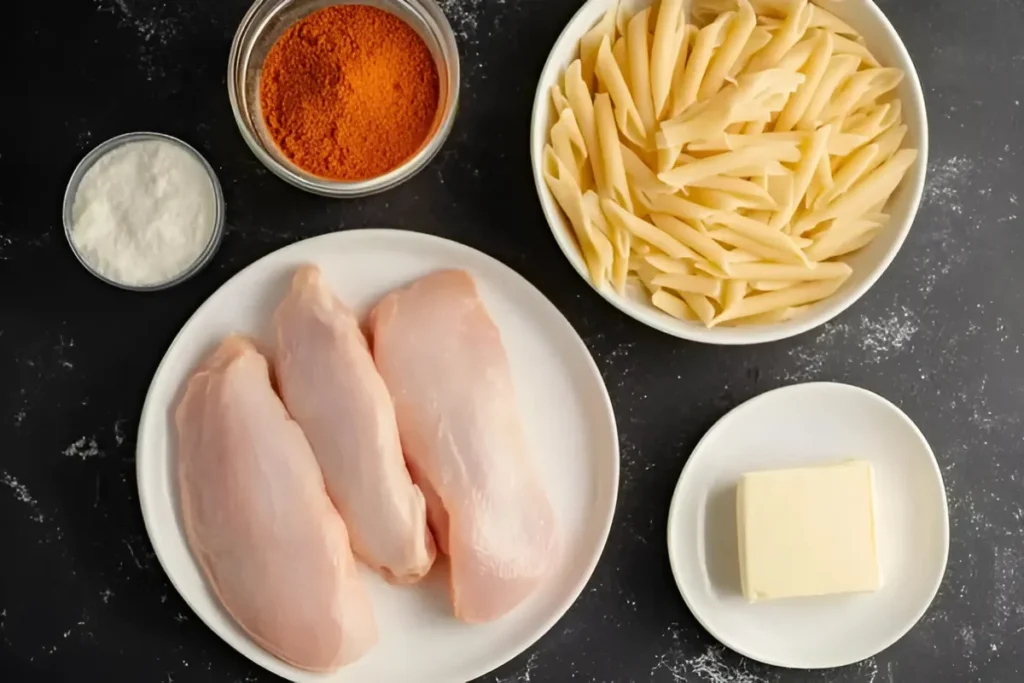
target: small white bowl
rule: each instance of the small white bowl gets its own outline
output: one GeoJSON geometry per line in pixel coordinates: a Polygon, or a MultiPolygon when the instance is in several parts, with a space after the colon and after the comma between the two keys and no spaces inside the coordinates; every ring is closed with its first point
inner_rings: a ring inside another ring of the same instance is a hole
{"type": "MultiPolygon", "coordinates": [[[[756,344],[784,339],[806,332],[834,318],[854,303],[878,280],[897,254],[910,229],[918,209],[924,186],[928,153],[928,129],[924,96],[916,69],[900,37],[879,8],[870,0],[815,0],[862,34],[869,48],[883,65],[901,68],[907,74],[896,92],[903,103],[902,115],[908,130],[904,145],[919,149],[918,157],[886,207],[891,219],[871,244],[844,260],[853,268],[853,274],[837,293],[812,307],[801,316],[782,323],[755,326],[706,328],[701,324],[678,320],[655,308],[642,291],[627,291],[627,297],[620,296],[609,287],[598,290],[599,294],[617,308],[640,322],[673,336],[699,342],[726,345],[756,344]]],[[[543,178],[542,155],[553,119],[550,90],[560,79],[565,69],[578,55],[578,41],[616,1],[612,0],[589,0],[576,14],[556,41],[539,79],[531,121],[531,155],[534,178],[543,211],[558,244],[580,276],[591,282],[571,229],[543,178]]],[[[642,0],[626,0],[626,4],[639,9],[648,4],[642,0]]]]}

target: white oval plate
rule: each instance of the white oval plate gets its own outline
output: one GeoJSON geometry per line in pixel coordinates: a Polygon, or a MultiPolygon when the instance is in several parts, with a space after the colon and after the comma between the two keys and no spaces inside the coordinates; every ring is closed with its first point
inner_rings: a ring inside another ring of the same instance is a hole
{"type": "Polygon", "coordinates": [[[619,470],[618,440],[613,411],[602,378],[583,342],[558,310],[536,289],[510,268],[471,248],[436,237],[404,231],[364,230],[325,235],[299,242],[264,257],[229,280],[200,307],[172,343],[153,379],[142,413],[137,446],[137,473],[143,517],[157,556],[177,590],[202,620],[231,646],[261,666],[291,681],[396,683],[407,681],[458,683],[479,677],[522,652],[553,626],[575,600],[590,577],[606,541],[616,501],[619,470]],[[463,268],[472,273],[490,313],[500,329],[514,375],[525,426],[567,546],[562,561],[537,593],[500,621],[483,625],[464,625],[451,616],[444,567],[437,568],[422,584],[407,588],[393,587],[363,567],[373,598],[381,637],[378,646],[362,659],[332,675],[309,674],[289,666],[257,647],[220,607],[188,549],[181,526],[173,468],[175,440],[172,415],[182,385],[201,359],[226,335],[237,331],[268,343],[271,313],[285,292],[294,268],[303,263],[318,263],[340,297],[363,314],[386,292],[440,268],[463,268]]]}
{"type": "Polygon", "coordinates": [[[945,570],[949,543],[948,509],[941,474],[928,442],[908,417],[890,402],[866,390],[842,384],[810,383],[777,389],[750,400],[727,414],[710,429],[687,461],[674,494],[668,520],[668,545],[672,570],[684,600],[699,622],[722,643],[747,657],[776,666],[811,669],[843,666],[869,658],[896,642],[922,617],[936,594],[945,570]],[[810,598],[748,604],[740,592],[736,529],[735,484],[744,472],[830,462],[851,457],[871,462],[875,475],[876,531],[883,586],[877,593],[810,598]]]}

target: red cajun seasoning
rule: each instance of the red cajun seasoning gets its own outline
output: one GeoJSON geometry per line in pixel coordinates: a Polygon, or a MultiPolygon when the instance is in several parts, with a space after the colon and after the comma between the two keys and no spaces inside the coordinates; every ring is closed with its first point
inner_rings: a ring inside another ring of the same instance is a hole
{"type": "Polygon", "coordinates": [[[365,5],[336,5],[314,12],[289,28],[271,48],[263,65],[260,87],[261,106],[267,130],[283,154],[302,169],[314,175],[334,180],[353,181],[377,177],[397,167],[419,150],[431,134],[439,100],[439,78],[432,55],[421,37],[401,19],[383,10],[365,5]]]}

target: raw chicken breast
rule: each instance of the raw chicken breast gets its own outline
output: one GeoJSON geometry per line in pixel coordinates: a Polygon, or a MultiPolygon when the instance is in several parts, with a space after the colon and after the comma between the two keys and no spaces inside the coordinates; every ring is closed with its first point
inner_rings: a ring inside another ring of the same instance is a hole
{"type": "Polygon", "coordinates": [[[229,336],[194,374],[177,409],[179,490],[182,516],[188,543],[222,605],[259,645],[291,665],[313,671],[331,671],[360,657],[377,642],[377,629],[369,598],[357,572],[345,525],[326,494],[321,474],[305,436],[289,416],[271,385],[267,362],[248,340],[229,336]]]}
{"type": "Polygon", "coordinates": [[[348,528],[356,555],[398,584],[419,580],[428,572],[435,558],[435,546],[428,527],[424,497],[412,481],[402,453],[394,409],[389,392],[375,366],[365,338],[354,315],[330,290],[317,266],[303,266],[294,275],[291,290],[275,314],[277,345],[275,360],[276,377],[285,405],[307,436],[323,472],[328,491],[348,528]]]}
{"type": "Polygon", "coordinates": [[[376,363],[393,397],[404,449],[415,476],[426,493],[436,537],[451,559],[451,589],[455,615],[466,622],[483,622],[502,617],[536,589],[556,561],[557,535],[553,510],[537,474],[524,434],[508,360],[498,330],[488,314],[468,272],[442,270],[386,296],[371,314],[372,339],[376,363]]]}

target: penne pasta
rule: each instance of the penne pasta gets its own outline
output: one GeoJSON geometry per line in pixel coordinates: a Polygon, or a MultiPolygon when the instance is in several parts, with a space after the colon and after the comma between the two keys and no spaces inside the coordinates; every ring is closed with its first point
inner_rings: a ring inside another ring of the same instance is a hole
{"type": "Polygon", "coordinates": [[[726,152],[685,164],[663,173],[658,174],[659,180],[680,190],[695,181],[753,166],[759,167],[788,156],[794,148],[790,143],[767,143],[762,145],[750,147],[732,152],[726,152]]]}
{"type": "Polygon", "coordinates": [[[863,207],[871,207],[886,200],[896,188],[906,171],[916,158],[918,151],[905,149],[897,152],[872,174],[854,185],[849,191],[825,207],[814,211],[809,215],[801,219],[794,227],[793,234],[799,236],[819,223],[840,217],[858,217],[865,212],[863,207]]]}
{"type": "Polygon", "coordinates": [[[873,70],[874,76],[870,87],[856,102],[851,109],[858,109],[869,106],[875,103],[878,99],[887,95],[901,83],[904,76],[903,72],[899,69],[887,68],[878,68],[873,70]]]}
{"type": "Polygon", "coordinates": [[[696,102],[700,86],[715,51],[722,41],[722,31],[731,18],[732,13],[724,13],[697,33],[694,46],[687,62],[685,72],[677,90],[673,94],[673,100],[670,112],[670,117],[674,118],[682,114],[685,110],[696,102]]]}
{"type": "Polygon", "coordinates": [[[621,154],[627,178],[636,190],[650,198],[649,202],[658,195],[676,193],[675,188],[662,182],[655,173],[628,145],[621,144],[621,154]]]}
{"type": "Polygon", "coordinates": [[[807,60],[800,70],[806,78],[780,113],[775,125],[775,130],[781,132],[791,131],[801,119],[806,111],[815,93],[818,89],[829,65],[834,49],[834,34],[826,30],[817,34],[815,46],[807,60]]]}
{"type": "Polygon", "coordinates": [[[724,310],[714,318],[708,326],[713,327],[726,321],[767,313],[771,311],[809,304],[830,296],[841,286],[844,279],[814,281],[796,284],[780,290],[749,296],[728,310],[724,310]]]}
{"type": "Polygon", "coordinates": [[[879,66],[878,62],[866,47],[862,44],[844,36],[830,31],[828,33],[833,36],[834,46],[834,52],[837,54],[848,54],[858,57],[861,61],[861,63],[870,67],[875,67],[879,66]]]}
{"type": "Polygon", "coordinates": [[[719,92],[744,49],[756,26],[756,16],[749,0],[739,0],[737,13],[732,16],[725,30],[725,37],[709,63],[698,89],[697,100],[707,99],[719,92]]]}
{"type": "Polygon", "coordinates": [[[775,291],[792,286],[793,282],[785,280],[757,280],[750,283],[751,288],[758,291],[775,291]]]}
{"type": "Polygon", "coordinates": [[[561,88],[557,83],[551,87],[550,92],[552,103],[554,107],[556,115],[560,115],[565,109],[571,107],[561,88]]]}
{"type": "Polygon", "coordinates": [[[724,226],[749,239],[782,255],[778,260],[787,263],[807,264],[808,260],[798,245],[789,235],[770,226],[747,217],[736,213],[718,213],[713,221],[717,224],[724,226]]]}
{"type": "Polygon", "coordinates": [[[586,146],[588,152],[587,156],[599,195],[607,194],[604,171],[602,165],[592,98],[589,90],[582,76],[581,60],[575,60],[567,69],[564,79],[565,95],[572,109],[586,146]]]}
{"type": "Polygon", "coordinates": [[[628,22],[626,36],[629,60],[628,59],[633,98],[645,130],[648,135],[655,131],[656,120],[651,89],[650,62],[650,47],[648,43],[648,28],[651,12],[649,8],[635,14],[628,22]]]}
{"type": "Polygon", "coordinates": [[[876,143],[863,147],[853,154],[846,158],[838,168],[834,176],[832,186],[824,192],[815,200],[814,208],[819,209],[827,205],[849,190],[851,186],[863,176],[879,154],[879,147],[876,143]]]}
{"type": "Polygon", "coordinates": [[[618,67],[628,91],[632,94],[633,88],[630,75],[629,56],[627,51],[626,36],[618,36],[612,45],[612,54],[618,67]]]}
{"type": "Polygon", "coordinates": [[[852,221],[840,222],[833,221],[830,226],[817,235],[813,244],[807,250],[808,257],[816,261],[824,261],[840,254],[840,250],[846,245],[871,232],[879,227],[882,223],[869,219],[860,219],[852,221]]]}
{"type": "Polygon", "coordinates": [[[754,72],[771,68],[777,65],[788,52],[802,39],[810,24],[813,6],[805,0],[797,0],[796,6],[786,18],[778,29],[770,42],[760,51],[752,57],[747,70],[754,72]]]}
{"type": "Polygon", "coordinates": [[[827,125],[814,132],[809,140],[805,143],[806,149],[795,170],[790,194],[785,204],[780,203],[780,210],[773,216],[769,226],[775,229],[779,230],[788,225],[806,194],[813,175],[822,159],[828,160],[827,145],[831,132],[831,127],[827,125]]]}
{"type": "Polygon", "coordinates": [[[694,261],[677,260],[663,254],[652,253],[644,256],[643,260],[651,267],[662,273],[685,274],[691,274],[695,271],[691,265],[694,261]]]}
{"type": "Polygon", "coordinates": [[[818,85],[796,125],[797,130],[814,130],[817,126],[822,113],[830,99],[841,82],[856,70],[859,60],[851,55],[835,55],[831,59],[818,85]]]}
{"type": "MultiPolygon", "coordinates": [[[[757,260],[761,260],[782,263],[791,263],[795,262],[791,254],[783,250],[772,248],[731,229],[719,227],[709,231],[708,236],[721,245],[730,246],[755,256],[757,260]]],[[[726,253],[731,257],[735,251],[726,253]]],[[[699,263],[694,266],[700,268],[699,263]]]]}
{"type": "Polygon", "coordinates": [[[646,135],[641,118],[636,108],[623,75],[611,52],[610,40],[606,37],[599,47],[597,57],[596,70],[599,80],[604,86],[622,117],[619,122],[619,127],[625,137],[642,147],[645,143],[646,135]]]}
{"type": "Polygon", "coordinates": [[[680,43],[685,34],[680,32],[680,28],[685,26],[683,11],[683,0],[661,0],[658,11],[650,60],[651,91],[655,116],[660,119],[667,105],[674,68],[680,43]]]}
{"type": "Polygon", "coordinates": [[[759,263],[732,264],[731,276],[746,280],[795,281],[824,280],[847,277],[852,273],[852,269],[846,263],[834,262],[818,263],[810,265],[791,265],[776,263],[759,262],[759,263]]]}
{"type": "Polygon", "coordinates": [[[696,0],[692,9],[682,0],[656,0],[652,3],[617,3],[581,38],[579,56],[550,90],[551,122],[542,160],[544,183],[564,215],[594,287],[648,297],[652,308],[676,320],[707,326],[770,325],[788,321],[838,290],[854,271],[844,257],[868,245],[889,222],[885,207],[918,156],[916,150],[903,147],[909,137],[897,91],[904,72],[880,64],[853,28],[812,0],[696,0]]]}
{"type": "Polygon", "coordinates": [[[708,236],[696,228],[672,216],[656,213],[651,216],[653,223],[664,232],[703,257],[709,262],[726,273],[730,272],[730,262],[728,252],[708,236]]]}
{"type": "Polygon", "coordinates": [[[810,12],[810,20],[809,25],[812,27],[820,27],[825,28],[836,34],[843,34],[853,37],[859,37],[856,31],[846,23],[827,10],[818,5],[813,4],[809,4],[810,12]]]}
{"type": "Polygon", "coordinates": [[[683,299],[661,289],[652,292],[651,303],[660,310],[680,320],[689,321],[698,320],[697,316],[689,306],[683,299]]]}
{"type": "Polygon", "coordinates": [[[864,171],[865,174],[872,172],[886,160],[890,158],[900,147],[904,139],[907,132],[907,126],[903,124],[890,128],[877,137],[873,143],[878,149],[878,153],[864,171]]]}
{"type": "Polygon", "coordinates": [[[566,167],[576,184],[582,188],[584,184],[581,180],[581,173],[587,158],[587,151],[585,142],[571,107],[566,107],[550,132],[551,144],[556,155],[566,167]]]}
{"type": "Polygon", "coordinates": [[[689,248],[676,239],[654,225],[630,213],[617,204],[607,199],[602,199],[601,206],[606,216],[613,225],[647,242],[656,247],[666,254],[675,258],[695,258],[695,253],[689,248]]]}
{"type": "Polygon", "coordinates": [[[614,236],[614,231],[610,226],[600,206],[600,198],[594,190],[589,190],[583,193],[583,209],[594,227],[611,242],[614,236]]]}
{"type": "Polygon", "coordinates": [[[605,177],[604,187],[606,191],[606,197],[622,206],[629,212],[633,212],[633,204],[627,181],[621,152],[622,146],[619,140],[610,96],[605,92],[595,96],[594,106],[599,145],[605,177]]]}
{"type": "Polygon", "coordinates": [[[699,294],[686,292],[681,292],[680,296],[702,323],[706,326],[710,327],[715,317],[715,309],[712,303],[704,296],[699,294]]]}
{"type": "Polygon", "coordinates": [[[877,234],[877,229],[872,229],[861,234],[854,238],[852,238],[835,249],[829,257],[832,258],[843,256],[859,250],[871,243],[875,238],[877,234]]]}
{"type": "Polygon", "coordinates": [[[772,33],[762,26],[755,26],[742,49],[739,55],[729,70],[726,80],[733,81],[739,73],[745,71],[752,57],[769,43],[772,38],[772,33]]]}
{"type": "Polygon", "coordinates": [[[748,284],[745,280],[735,279],[725,281],[721,303],[723,311],[728,310],[736,306],[746,295],[748,284]]]}
{"type": "Polygon", "coordinates": [[[605,14],[599,22],[581,39],[580,44],[581,77],[588,88],[593,88],[595,84],[596,66],[599,47],[605,38],[614,38],[616,31],[616,17],[618,8],[616,3],[605,14]]]}
{"type": "Polygon", "coordinates": [[[675,194],[660,194],[651,198],[650,205],[653,212],[666,214],[679,219],[694,221],[707,219],[714,215],[714,209],[704,204],[699,204],[675,194]]]}
{"type": "Polygon", "coordinates": [[[598,288],[603,287],[609,274],[613,258],[611,245],[606,237],[596,230],[584,208],[582,195],[564,164],[556,156],[552,147],[548,146],[545,151],[545,179],[555,198],[570,222],[593,284],[598,288]]]}
{"type": "Polygon", "coordinates": [[[720,323],[723,326],[768,325],[787,321],[795,317],[805,310],[809,306],[799,306],[775,309],[764,313],[752,315],[740,318],[736,318],[720,323]]]}
{"type": "Polygon", "coordinates": [[[725,176],[712,176],[692,182],[690,188],[715,190],[729,194],[743,201],[745,206],[754,209],[773,209],[777,207],[777,203],[768,191],[763,187],[754,182],[741,178],[736,178],[725,176]]]}
{"type": "Polygon", "coordinates": [[[704,275],[662,273],[654,277],[652,283],[657,288],[669,289],[681,293],[685,292],[703,295],[716,300],[720,299],[722,295],[722,280],[704,275]]]}

